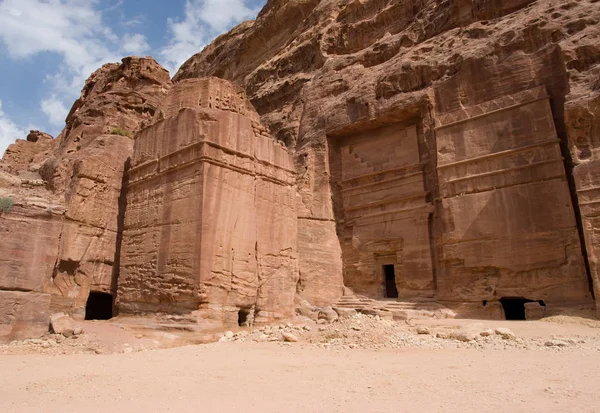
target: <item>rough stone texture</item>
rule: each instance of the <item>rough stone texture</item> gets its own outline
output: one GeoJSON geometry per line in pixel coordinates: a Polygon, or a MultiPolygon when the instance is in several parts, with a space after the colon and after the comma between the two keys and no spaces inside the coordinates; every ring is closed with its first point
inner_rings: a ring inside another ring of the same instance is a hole
{"type": "Polygon", "coordinates": [[[121,64],[105,65],[89,78],[79,99],[74,105],[66,121],[67,126],[56,140],[39,131],[31,131],[26,140],[20,140],[9,147],[0,164],[0,198],[11,198],[13,205],[8,212],[0,212],[0,229],[3,241],[0,245],[0,290],[7,293],[0,297],[0,306],[10,306],[16,309],[9,318],[3,319],[1,325],[10,327],[0,339],[28,335],[28,324],[39,329],[44,324],[47,331],[49,313],[63,311],[79,318],[84,318],[87,298],[90,291],[115,293],[121,234],[124,217],[125,199],[123,182],[134,143],[130,137],[111,134],[116,127],[135,133],[142,121],[151,117],[156,107],[171,85],[168,73],[151,58],[125,58],[121,64]],[[39,304],[39,315],[32,316],[29,311],[39,304]],[[20,293],[16,301],[11,292],[20,293]]]}
{"type": "MultiPolygon", "coordinates": [[[[591,303],[591,290],[585,262],[589,257],[592,278],[598,286],[598,221],[594,203],[596,143],[598,135],[599,9],[595,1],[524,0],[474,1],[292,1],[270,0],[255,21],[244,23],[218,39],[183,65],[174,80],[214,75],[234,81],[244,88],[265,124],[276,137],[295,149],[301,222],[312,221],[311,231],[329,226],[334,216],[343,253],[344,281],[350,287],[375,298],[385,295],[381,265],[395,264],[397,292],[405,296],[431,296],[448,301],[467,314],[486,313],[495,318],[498,311],[483,308],[482,301],[514,296],[545,300],[549,310],[563,305],[591,303]]],[[[319,266],[303,260],[302,252],[313,237],[299,236],[300,274],[319,266]]],[[[327,238],[320,253],[335,255],[337,246],[327,238]]]]}
{"type": "MultiPolygon", "coordinates": [[[[545,88],[529,90],[515,95],[504,95],[478,105],[474,97],[468,104],[450,100],[460,95],[456,89],[467,81],[460,81],[461,73],[436,89],[438,99],[437,158],[442,227],[438,284],[439,299],[453,301],[469,301],[473,295],[489,301],[495,297],[511,297],[530,296],[547,301],[579,301],[590,293],[564,166],[545,88]]],[[[473,90],[482,90],[484,83],[503,82],[502,78],[487,76],[483,70],[466,70],[464,74],[473,90]]],[[[503,66],[498,65],[493,69],[502,73],[503,66]]],[[[491,92],[487,93],[480,99],[489,99],[491,92]]],[[[491,91],[503,90],[492,86],[491,91]]],[[[512,71],[512,77],[521,73],[512,71]]]]}
{"type": "Polygon", "coordinates": [[[590,275],[594,283],[598,316],[600,317],[600,240],[600,173],[600,94],[600,48],[598,40],[600,36],[599,24],[589,25],[589,21],[597,17],[597,13],[574,22],[579,26],[586,24],[585,30],[576,33],[569,41],[569,48],[565,50],[565,64],[568,69],[569,75],[574,81],[570,82],[570,89],[565,102],[565,122],[569,139],[569,147],[574,165],[574,178],[577,189],[577,197],[581,213],[583,229],[585,233],[586,246],[589,259],[590,275]]]}
{"type": "Polygon", "coordinates": [[[0,291],[0,342],[16,340],[40,336],[48,332],[49,320],[50,295],[38,293],[13,291],[0,291]]]}
{"type": "Polygon", "coordinates": [[[2,158],[2,162],[3,168],[10,170],[11,172],[28,171],[37,172],[55,146],[55,141],[51,135],[35,130],[31,130],[26,140],[19,139],[7,148],[2,158]]]}
{"type": "Polygon", "coordinates": [[[52,332],[56,334],[60,334],[66,337],[70,337],[74,335],[79,335],[82,330],[81,326],[75,324],[73,319],[67,315],[63,313],[56,313],[51,315],[50,320],[50,328],[52,332]]]}
{"type": "Polygon", "coordinates": [[[296,191],[292,158],[284,147],[269,136],[259,122],[259,117],[241,92],[224,80],[210,78],[180,82],[171,91],[158,110],[152,125],[142,131],[136,138],[127,196],[127,207],[119,283],[118,306],[122,312],[144,312],[195,313],[200,320],[212,321],[222,325],[235,325],[250,316],[258,323],[291,316],[294,310],[294,294],[298,277],[296,241],[297,235],[296,191]]]}
{"type": "Polygon", "coordinates": [[[190,313],[212,325],[260,322],[292,315],[294,310],[318,319],[319,310],[345,298],[354,307],[354,292],[345,294],[344,285],[373,301],[398,293],[401,300],[370,310],[382,317],[407,318],[409,313],[503,318],[502,297],[521,297],[546,303],[544,309],[527,304],[527,318],[592,304],[592,290],[600,298],[600,49],[600,9],[596,0],[453,0],[442,2],[431,0],[269,0],[255,22],[244,22],[184,64],[172,85],[167,72],[150,58],[131,58],[100,68],[88,81],[66,120],[66,128],[55,141],[39,131],[11,146],[0,163],[0,198],[10,198],[15,205],[0,214],[0,230],[8,241],[0,243],[0,308],[9,309],[0,323],[0,340],[36,332],[48,321],[48,313],[62,311],[81,318],[89,291],[116,293],[120,267],[118,303],[124,311],[190,313]],[[127,174],[134,141],[123,134],[137,137],[131,177],[127,174]],[[238,83],[248,97],[234,87],[210,75],[238,83]],[[271,135],[288,146],[293,156],[273,142],[271,135]],[[386,266],[393,266],[393,280],[386,281],[386,266]],[[120,247],[125,215],[127,239],[120,247]],[[453,311],[436,307],[441,300],[453,311]]]}
{"type": "Polygon", "coordinates": [[[105,64],[88,78],[79,98],[74,104],[66,118],[66,127],[57,138],[59,145],[53,156],[47,160],[41,172],[43,177],[56,192],[66,193],[70,184],[71,172],[79,159],[79,151],[89,146],[99,136],[112,134],[115,129],[119,129],[129,134],[131,138],[141,127],[144,121],[150,120],[154,115],[155,110],[171,85],[168,72],[151,58],[128,57],[123,59],[122,63],[105,64]]]}
{"type": "Polygon", "coordinates": [[[351,136],[347,138],[331,139],[330,156],[331,175],[334,188],[334,202],[338,208],[337,214],[345,268],[344,275],[345,284],[357,293],[375,297],[386,297],[384,265],[393,265],[396,273],[396,288],[400,297],[431,297],[435,293],[429,235],[429,218],[433,210],[433,205],[427,201],[424,185],[424,176],[420,163],[417,131],[415,125],[405,128],[400,125],[394,125],[351,136]]]}
{"type": "Polygon", "coordinates": [[[90,291],[116,293],[120,253],[120,242],[125,210],[126,173],[133,148],[133,135],[143,123],[153,116],[156,108],[171,86],[168,72],[150,58],[132,58],[124,58],[121,64],[107,64],[90,76],[79,99],[75,102],[66,120],[66,127],[58,137],[59,146],[40,171],[50,189],[64,198],[65,210],[64,223],[60,236],[59,250],[51,282],[46,287],[46,291],[52,293],[52,311],[63,311],[77,318],[85,317],[85,305],[90,291]],[[132,136],[122,136],[118,133],[127,133],[132,136]]]}

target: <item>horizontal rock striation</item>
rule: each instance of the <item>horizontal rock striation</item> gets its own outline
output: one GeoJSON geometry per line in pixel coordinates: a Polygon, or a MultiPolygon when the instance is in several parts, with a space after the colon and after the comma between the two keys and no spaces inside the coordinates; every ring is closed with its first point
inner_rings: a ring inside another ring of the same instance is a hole
{"type": "Polygon", "coordinates": [[[59,311],[83,319],[89,294],[107,294],[123,313],[181,313],[206,326],[242,325],[288,317],[296,310],[307,315],[331,314],[332,303],[400,301],[400,306],[438,306],[441,301],[461,317],[538,317],[570,308],[592,308],[600,295],[600,186],[598,156],[600,125],[600,10],[596,1],[440,0],[269,0],[255,21],[244,22],[187,61],[173,79],[151,58],[126,58],[119,64],[107,64],[91,75],[66,120],[66,127],[57,139],[36,131],[10,147],[0,164],[0,341],[29,336],[48,330],[48,315],[59,311]]]}
{"type": "Polygon", "coordinates": [[[215,78],[182,81],[176,84],[158,109],[152,124],[137,135],[129,177],[118,295],[118,305],[121,312],[195,314],[198,322],[223,326],[266,321],[293,316],[294,294],[298,278],[296,193],[293,160],[287,149],[269,136],[244,94],[225,81],[215,78]]]}
{"type": "MultiPolygon", "coordinates": [[[[375,298],[398,295],[405,298],[432,296],[456,306],[462,315],[485,314],[502,298],[518,297],[545,302],[549,310],[592,303],[592,284],[598,288],[594,164],[599,60],[598,45],[600,12],[594,1],[577,2],[516,0],[486,1],[284,1],[270,0],[255,22],[246,22],[219,38],[183,65],[174,80],[216,75],[233,81],[244,88],[270,132],[294,150],[302,222],[311,222],[311,231],[328,231],[334,219],[342,253],[345,286],[375,298]],[[386,266],[395,280],[388,284],[386,266]],[[283,16],[293,23],[281,24],[283,16]]],[[[301,276],[304,269],[319,267],[304,261],[302,252],[306,245],[301,236],[298,244],[301,276]]],[[[336,242],[324,242],[336,256],[336,242]]]]}

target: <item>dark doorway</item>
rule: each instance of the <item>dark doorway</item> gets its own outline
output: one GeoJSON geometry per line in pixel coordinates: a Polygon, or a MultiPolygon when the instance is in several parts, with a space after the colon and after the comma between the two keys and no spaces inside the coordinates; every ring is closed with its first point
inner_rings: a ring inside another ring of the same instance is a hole
{"type": "Polygon", "coordinates": [[[525,309],[525,304],[533,301],[519,297],[516,298],[505,298],[499,299],[502,305],[504,310],[506,320],[526,320],[525,309]]]}
{"type": "Polygon", "coordinates": [[[396,284],[396,280],[395,267],[394,265],[384,265],[383,268],[385,278],[386,298],[398,298],[398,292],[396,284]]]}
{"type": "Polygon", "coordinates": [[[86,313],[85,320],[108,320],[112,318],[113,314],[113,298],[111,294],[107,293],[91,292],[88,298],[86,306],[86,313]]]}
{"type": "Polygon", "coordinates": [[[238,313],[238,325],[242,327],[249,326],[249,319],[250,311],[245,309],[240,309],[238,313]]]}

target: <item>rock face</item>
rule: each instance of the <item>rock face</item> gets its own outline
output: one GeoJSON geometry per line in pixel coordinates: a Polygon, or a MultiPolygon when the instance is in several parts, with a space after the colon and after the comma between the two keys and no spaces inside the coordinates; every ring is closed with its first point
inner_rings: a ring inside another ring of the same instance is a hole
{"type": "Polygon", "coordinates": [[[459,316],[537,318],[574,306],[591,308],[600,295],[600,10],[595,0],[453,0],[441,2],[432,0],[269,0],[256,21],[240,24],[185,63],[171,82],[167,72],[150,58],[125,58],[121,64],[105,65],[91,76],[66,120],[66,128],[55,141],[38,131],[9,148],[0,166],[0,340],[29,336],[48,330],[49,315],[61,312],[76,319],[84,317],[86,303],[108,298],[109,317],[114,297],[122,312],[164,312],[182,314],[210,326],[245,325],[288,317],[295,310],[316,318],[333,303],[380,302],[405,308],[447,305],[459,316]]]}
{"type": "Polygon", "coordinates": [[[0,340],[19,338],[48,330],[49,314],[63,311],[77,318],[83,318],[90,291],[115,294],[121,235],[125,209],[124,178],[134,141],[125,132],[135,133],[143,121],[152,117],[158,104],[171,85],[168,73],[152,59],[127,58],[120,64],[106,65],[93,74],[86,83],[81,97],[74,105],[66,121],[67,126],[56,140],[38,131],[32,131],[25,141],[19,141],[8,149],[0,165],[0,199],[10,199],[11,208],[0,213],[0,230],[3,240],[0,246],[0,306],[11,308],[0,320],[0,340]]]}
{"type": "Polygon", "coordinates": [[[46,159],[51,151],[55,147],[53,137],[48,134],[36,130],[32,130],[25,140],[18,140],[7,148],[2,159],[3,168],[13,172],[24,171],[32,171],[37,172],[42,164],[46,159]]]}
{"type": "MultiPolygon", "coordinates": [[[[294,150],[299,192],[299,261],[301,277],[306,269],[319,268],[312,254],[302,254],[311,247],[311,237],[302,234],[328,233],[335,218],[338,243],[323,235],[318,257],[335,256],[339,244],[342,250],[345,286],[370,297],[435,297],[472,316],[494,308],[500,298],[519,297],[544,302],[549,311],[569,305],[589,305],[592,301],[592,282],[598,287],[598,222],[595,206],[595,152],[598,135],[599,9],[594,1],[579,2],[515,0],[483,1],[294,1],[270,0],[255,22],[246,22],[220,38],[182,66],[174,81],[215,75],[242,85],[270,132],[294,150]]],[[[339,264],[324,260],[333,274],[339,264]]]]}
{"type": "Polygon", "coordinates": [[[292,316],[294,309],[294,294],[298,277],[296,241],[297,237],[296,189],[293,159],[286,149],[267,134],[257,114],[241,92],[225,81],[215,78],[181,81],[172,89],[159,108],[152,124],[137,136],[129,176],[126,216],[119,283],[119,310],[126,312],[196,313],[200,319],[227,325],[243,323],[250,317],[257,322],[292,316]]]}

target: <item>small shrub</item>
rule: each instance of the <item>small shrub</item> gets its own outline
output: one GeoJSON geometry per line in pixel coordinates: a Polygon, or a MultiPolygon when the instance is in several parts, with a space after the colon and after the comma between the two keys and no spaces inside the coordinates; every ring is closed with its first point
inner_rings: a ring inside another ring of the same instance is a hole
{"type": "Polygon", "coordinates": [[[114,128],[111,130],[111,134],[115,135],[124,136],[131,138],[133,137],[133,134],[129,131],[125,130],[121,128],[114,128]]]}
{"type": "Polygon", "coordinates": [[[7,213],[9,212],[14,204],[14,202],[12,198],[8,197],[1,197],[0,200],[0,212],[7,213]]]}

